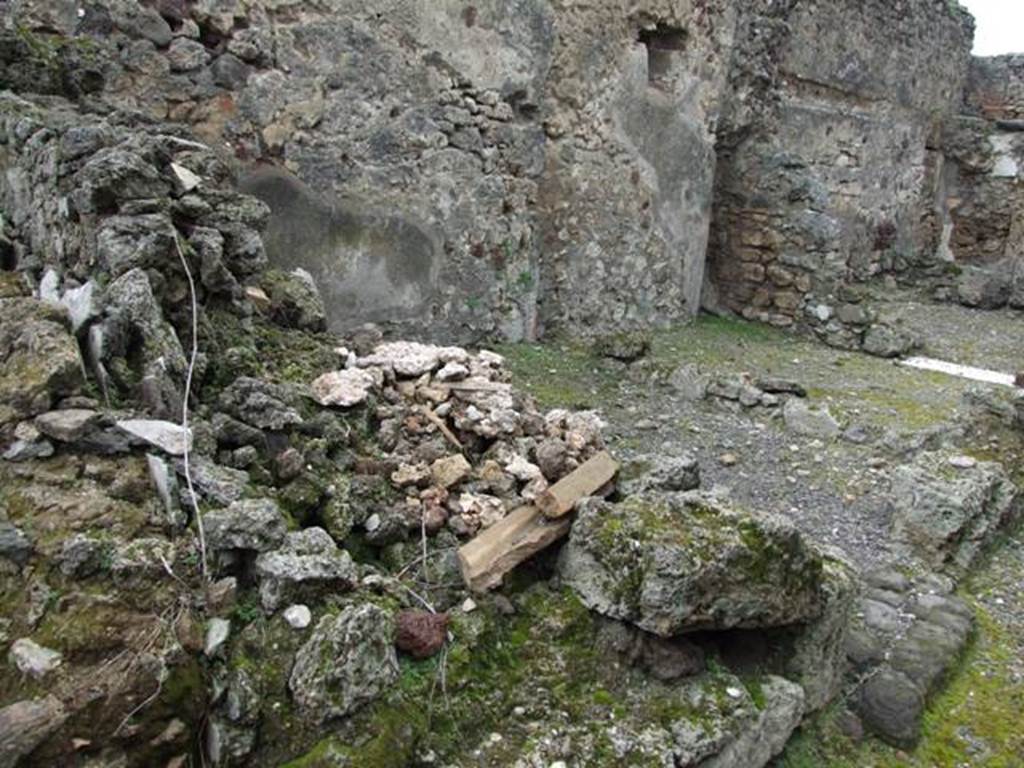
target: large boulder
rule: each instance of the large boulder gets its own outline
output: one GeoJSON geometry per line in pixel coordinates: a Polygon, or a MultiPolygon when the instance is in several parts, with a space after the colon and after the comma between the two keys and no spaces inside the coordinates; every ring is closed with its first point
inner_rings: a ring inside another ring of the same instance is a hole
{"type": "Polygon", "coordinates": [[[800,685],[779,677],[769,676],[759,685],[763,700],[757,712],[756,718],[717,754],[701,763],[702,768],[745,768],[765,765],[783,751],[790,737],[802,720],[805,709],[805,699],[804,692],[800,685]]]}
{"type": "Polygon", "coordinates": [[[987,267],[965,267],[957,282],[957,297],[960,303],[966,306],[989,310],[1004,307],[1011,297],[1012,285],[1011,267],[1006,261],[987,267]]]}
{"type": "Polygon", "coordinates": [[[289,273],[273,270],[266,272],[261,279],[262,286],[266,291],[270,300],[270,314],[273,320],[283,326],[314,331],[322,331],[326,329],[326,313],[322,297],[312,276],[304,270],[297,269],[289,273]]]}
{"type": "MultiPolygon", "coordinates": [[[[690,678],[664,687],[653,681],[644,686],[648,701],[641,713],[630,713],[631,694],[626,694],[625,715],[603,722],[545,722],[540,730],[532,732],[527,751],[516,765],[568,765],[595,766],[618,765],[699,766],[703,768],[762,768],[781,752],[800,723],[805,708],[803,691],[798,684],[773,675],[751,678],[747,684],[734,675],[724,672],[690,678]],[[613,745],[617,759],[610,758],[609,743],[613,745]]],[[[506,765],[497,755],[488,755],[480,764],[506,765]]]]}
{"type": "Polygon", "coordinates": [[[919,738],[925,699],[918,687],[904,674],[884,666],[868,679],[859,691],[856,706],[866,728],[894,746],[911,749],[919,738]]]}
{"type": "Polygon", "coordinates": [[[868,730],[892,745],[905,748],[913,746],[920,737],[924,704],[940,690],[949,673],[962,657],[974,629],[974,613],[968,604],[953,594],[954,581],[937,574],[926,573],[911,580],[899,572],[888,568],[863,575],[865,591],[851,620],[846,649],[856,677],[862,683],[848,700],[868,730]]]}
{"type": "Polygon", "coordinates": [[[0,299],[0,426],[13,421],[26,419],[49,410],[58,397],[74,394],[82,384],[82,366],[77,343],[67,329],[63,311],[31,298],[0,299]]]}
{"type": "Polygon", "coordinates": [[[820,617],[808,623],[794,627],[786,658],[784,672],[787,678],[800,684],[805,692],[805,712],[817,711],[831,702],[840,691],[846,666],[846,647],[847,631],[858,593],[856,574],[854,568],[838,556],[827,556],[823,560],[822,591],[823,610],[820,617]]]}
{"type": "Polygon", "coordinates": [[[898,467],[894,470],[891,483],[892,526],[895,537],[909,545],[933,567],[950,566],[961,569],[967,569],[998,530],[1013,518],[1019,510],[1018,490],[1001,465],[993,462],[951,461],[949,457],[939,452],[920,454],[911,464],[898,467]]]}
{"type": "Polygon", "coordinates": [[[276,503],[268,499],[254,499],[234,502],[225,509],[209,511],[204,516],[205,531],[208,544],[212,550],[234,550],[238,549],[263,552],[275,549],[284,541],[287,530],[286,522],[276,503]]]}
{"type": "Polygon", "coordinates": [[[309,712],[320,721],[346,716],[380,696],[397,679],[399,669],[394,644],[394,621],[391,615],[381,607],[371,604],[347,607],[342,613],[324,616],[318,623],[311,637],[297,652],[288,685],[296,704],[309,712]]]}
{"type": "Polygon", "coordinates": [[[284,545],[278,550],[262,554],[257,558],[255,566],[260,585],[259,591],[262,604],[266,610],[273,611],[287,603],[314,600],[326,592],[337,592],[350,590],[358,580],[357,568],[347,551],[341,550],[327,532],[320,528],[311,528],[288,534],[284,545]]]}
{"type": "Polygon", "coordinates": [[[634,496],[617,505],[593,498],[583,503],[560,562],[561,575],[588,607],[606,616],[633,623],[650,632],[665,637],[698,630],[777,627],[810,622],[822,615],[823,558],[805,543],[798,531],[780,519],[742,515],[701,494],[666,494],[651,496],[634,496]]]}

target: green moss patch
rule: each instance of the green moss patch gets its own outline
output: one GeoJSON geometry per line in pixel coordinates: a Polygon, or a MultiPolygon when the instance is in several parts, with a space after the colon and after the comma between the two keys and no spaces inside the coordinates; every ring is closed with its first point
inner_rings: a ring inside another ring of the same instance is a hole
{"type": "Polygon", "coordinates": [[[836,720],[839,711],[833,706],[797,733],[779,760],[777,768],[861,768],[868,765],[877,768],[957,768],[966,765],[994,768],[1017,768],[1024,753],[1024,732],[1020,727],[1024,712],[1024,683],[1012,680],[1008,664],[1018,652],[1013,637],[976,604],[979,631],[944,691],[931,702],[923,721],[922,740],[910,755],[871,739],[857,745],[842,734],[836,720]]]}
{"type": "Polygon", "coordinates": [[[701,695],[693,698],[693,687],[664,685],[619,664],[599,645],[597,619],[569,592],[556,592],[538,584],[517,595],[518,613],[508,618],[486,605],[471,614],[453,616],[452,630],[455,639],[444,655],[420,662],[402,657],[400,681],[389,697],[355,716],[338,731],[286,765],[295,768],[351,766],[362,768],[402,768],[413,763],[416,755],[433,752],[440,765],[464,765],[470,752],[487,743],[490,733],[502,733],[501,742],[490,742],[479,764],[510,765],[529,750],[538,733],[532,723],[549,721],[553,712],[584,728],[588,752],[600,765],[654,766],[651,755],[638,753],[616,757],[607,732],[611,724],[627,720],[638,728],[657,725],[667,728],[682,718],[707,729],[714,729],[735,707],[725,691],[736,679],[726,674],[709,673],[697,683],[701,695]]]}
{"type": "Polygon", "coordinates": [[[207,353],[217,360],[217,366],[213,367],[209,383],[213,391],[218,392],[242,375],[261,378],[277,383],[289,383],[307,385],[321,374],[340,368],[340,361],[334,349],[337,345],[335,338],[328,334],[314,333],[281,327],[258,315],[247,321],[225,311],[209,311],[203,327],[207,353]]]}
{"type": "Polygon", "coordinates": [[[665,378],[681,364],[695,365],[710,376],[733,377],[744,371],[755,377],[777,377],[798,381],[808,389],[812,400],[829,405],[836,414],[860,423],[906,431],[919,430],[950,420],[970,382],[939,374],[901,368],[892,362],[864,354],[835,351],[815,341],[763,325],[736,319],[702,316],[692,323],[653,333],[650,354],[630,367],[599,358],[582,344],[560,341],[532,344],[505,345],[497,348],[506,358],[517,385],[534,396],[543,407],[609,408],[620,395],[643,385],[636,383],[665,378]]]}

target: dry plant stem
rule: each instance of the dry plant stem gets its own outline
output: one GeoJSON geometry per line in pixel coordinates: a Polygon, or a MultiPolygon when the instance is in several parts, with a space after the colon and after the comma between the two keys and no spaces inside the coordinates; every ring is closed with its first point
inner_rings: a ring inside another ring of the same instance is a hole
{"type": "Polygon", "coordinates": [[[436,615],[436,609],[431,604],[431,603],[421,596],[407,585],[402,582],[402,587],[431,613],[436,615]]]}
{"type": "Polygon", "coordinates": [[[442,434],[451,444],[461,452],[464,451],[464,447],[457,437],[445,423],[431,408],[424,406],[422,411],[426,417],[442,434]]]}
{"type": "Polygon", "coordinates": [[[430,580],[428,566],[428,552],[427,537],[425,523],[425,514],[421,513],[421,533],[422,559],[424,579],[429,583],[430,580]]]}
{"type": "Polygon", "coordinates": [[[114,737],[118,736],[126,724],[138,713],[158,698],[162,691],[163,683],[163,678],[158,680],[157,689],[146,699],[125,716],[114,732],[114,737]]]}
{"type": "Polygon", "coordinates": [[[190,470],[190,457],[191,449],[189,437],[189,402],[196,361],[198,353],[198,306],[194,281],[177,232],[175,232],[175,245],[188,282],[190,291],[192,319],[191,326],[191,352],[186,377],[182,409],[182,426],[184,437],[184,452],[183,459],[186,484],[195,519],[199,541],[201,574],[204,580],[208,580],[207,550],[202,518],[197,499],[190,470]]]}
{"type": "MultiPolygon", "coordinates": [[[[413,560],[406,565],[396,574],[396,578],[401,578],[406,575],[409,571],[423,562],[423,555],[417,555],[413,560]]],[[[443,548],[435,549],[432,555],[436,557],[458,549],[457,547],[447,547],[443,548]]]]}

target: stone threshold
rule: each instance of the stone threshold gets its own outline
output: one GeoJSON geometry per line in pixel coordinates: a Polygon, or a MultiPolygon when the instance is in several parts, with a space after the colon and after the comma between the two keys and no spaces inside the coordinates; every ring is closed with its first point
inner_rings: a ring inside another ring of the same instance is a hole
{"type": "Polygon", "coordinates": [[[899,361],[899,365],[918,369],[938,372],[975,381],[1016,388],[1015,375],[997,371],[969,366],[925,357],[913,357],[899,361]]]}

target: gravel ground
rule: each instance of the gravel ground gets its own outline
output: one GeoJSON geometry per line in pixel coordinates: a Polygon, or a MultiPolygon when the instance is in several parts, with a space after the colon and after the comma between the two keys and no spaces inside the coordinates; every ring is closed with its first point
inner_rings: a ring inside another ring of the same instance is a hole
{"type": "Polygon", "coordinates": [[[911,294],[899,293],[884,296],[877,306],[886,318],[899,318],[905,326],[925,341],[924,354],[944,360],[1011,373],[1024,371],[1024,312],[1011,310],[991,311],[973,309],[954,304],[937,304],[911,294]]]}
{"type": "MultiPolygon", "coordinates": [[[[981,429],[963,399],[968,390],[1003,399],[1010,395],[1008,388],[979,384],[943,374],[912,370],[870,356],[840,351],[770,329],[729,320],[703,318],[694,325],[656,334],[649,356],[629,366],[592,357],[577,346],[533,348],[524,360],[521,347],[505,349],[520,384],[537,393],[547,406],[597,407],[609,423],[609,445],[624,461],[688,453],[699,460],[705,487],[726,491],[742,506],[787,517],[815,540],[843,548],[854,562],[864,567],[906,557],[889,539],[888,472],[923,447],[1020,462],[1022,441],[1007,431],[996,436],[981,429]],[[808,402],[827,407],[856,439],[823,440],[797,436],[785,428],[779,409],[749,408],[713,397],[696,403],[685,400],[669,383],[673,371],[681,365],[696,366],[709,377],[776,377],[796,381],[808,391],[808,402]]],[[[887,297],[877,305],[889,314],[900,312],[904,322],[925,339],[927,354],[965,364],[1006,368],[1024,349],[1024,313],[982,312],[948,304],[923,303],[903,293],[887,297]]]]}
{"type": "Polygon", "coordinates": [[[872,448],[841,441],[832,443],[796,436],[785,431],[776,415],[762,408],[755,413],[737,411],[718,403],[685,406],[686,424],[678,424],[680,408],[667,399],[611,414],[611,449],[628,460],[649,456],[691,454],[700,462],[704,487],[725,493],[745,508],[777,514],[789,519],[817,541],[842,547],[859,565],[866,566],[885,561],[892,554],[887,544],[888,513],[884,501],[887,461],[872,448]]]}

